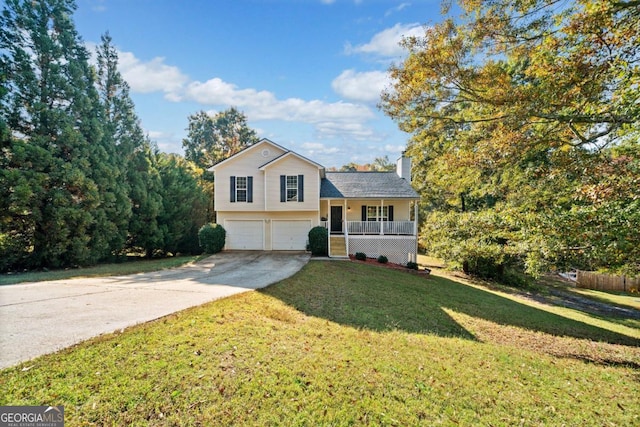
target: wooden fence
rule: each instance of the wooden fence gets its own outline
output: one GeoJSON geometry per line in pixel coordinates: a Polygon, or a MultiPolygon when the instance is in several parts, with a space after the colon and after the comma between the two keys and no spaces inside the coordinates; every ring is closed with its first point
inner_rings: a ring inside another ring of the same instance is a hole
{"type": "Polygon", "coordinates": [[[633,290],[638,291],[640,288],[640,277],[632,278],[624,276],[617,276],[593,272],[582,271],[578,270],[576,283],[578,288],[582,288],[598,290],[617,291],[623,291],[628,292],[633,290]]]}

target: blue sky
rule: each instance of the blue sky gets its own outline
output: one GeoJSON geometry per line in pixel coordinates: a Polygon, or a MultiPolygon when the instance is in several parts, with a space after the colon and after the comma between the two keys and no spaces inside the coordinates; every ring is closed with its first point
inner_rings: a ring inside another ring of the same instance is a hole
{"type": "Polygon", "coordinates": [[[380,91],[389,83],[386,72],[390,64],[400,62],[405,54],[397,44],[402,35],[423,35],[425,26],[440,21],[440,0],[401,1],[357,0],[77,0],[78,8],[74,17],[78,32],[89,46],[99,43],[101,34],[109,32],[119,52],[121,72],[131,87],[131,93],[144,129],[163,151],[183,154],[182,144],[189,115],[201,110],[214,114],[234,106],[246,114],[249,124],[258,134],[329,167],[339,167],[350,162],[367,163],[386,155],[394,162],[405,147],[408,135],[398,130],[397,125],[376,107],[380,91]]]}

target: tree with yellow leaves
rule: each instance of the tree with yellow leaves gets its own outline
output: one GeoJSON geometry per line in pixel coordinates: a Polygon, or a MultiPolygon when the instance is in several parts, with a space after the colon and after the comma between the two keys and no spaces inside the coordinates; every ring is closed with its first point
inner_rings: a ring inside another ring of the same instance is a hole
{"type": "Polygon", "coordinates": [[[420,186],[425,211],[421,242],[428,250],[471,272],[495,277],[512,267],[535,275],[550,268],[606,269],[640,275],[640,186],[637,178],[640,168],[640,1],[583,0],[572,2],[556,0],[460,0],[463,15],[426,28],[424,36],[407,38],[402,42],[408,53],[404,62],[390,69],[393,86],[383,94],[381,108],[411,135],[407,152],[415,158],[414,183],[420,186]]]}

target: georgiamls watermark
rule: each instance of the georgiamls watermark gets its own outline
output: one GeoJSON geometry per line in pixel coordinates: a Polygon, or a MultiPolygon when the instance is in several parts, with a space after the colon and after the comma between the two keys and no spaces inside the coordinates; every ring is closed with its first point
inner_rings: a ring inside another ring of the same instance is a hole
{"type": "Polygon", "coordinates": [[[64,427],[64,406],[0,406],[0,427],[64,427]]]}

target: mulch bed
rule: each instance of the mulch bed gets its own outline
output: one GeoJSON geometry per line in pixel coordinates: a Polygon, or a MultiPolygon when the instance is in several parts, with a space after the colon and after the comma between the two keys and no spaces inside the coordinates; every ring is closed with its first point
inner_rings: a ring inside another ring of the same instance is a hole
{"type": "Polygon", "coordinates": [[[403,265],[389,262],[385,263],[379,263],[376,258],[368,258],[365,260],[357,260],[354,255],[349,255],[350,260],[353,262],[360,263],[369,264],[396,270],[400,270],[416,274],[425,275],[429,275],[431,271],[430,269],[423,267],[419,267],[419,270],[410,269],[403,265]]]}

